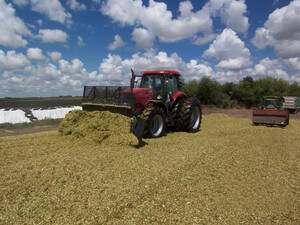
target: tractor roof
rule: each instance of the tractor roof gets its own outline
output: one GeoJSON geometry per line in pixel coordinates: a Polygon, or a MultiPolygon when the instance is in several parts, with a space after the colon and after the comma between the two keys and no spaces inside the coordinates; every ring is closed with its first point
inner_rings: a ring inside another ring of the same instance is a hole
{"type": "Polygon", "coordinates": [[[263,99],[282,99],[280,97],[276,96],[264,96],[263,99]]]}
{"type": "Polygon", "coordinates": [[[167,74],[165,75],[169,74],[172,74],[180,76],[181,74],[179,72],[172,70],[156,70],[154,71],[142,71],[143,76],[144,75],[149,74],[167,74]]]}

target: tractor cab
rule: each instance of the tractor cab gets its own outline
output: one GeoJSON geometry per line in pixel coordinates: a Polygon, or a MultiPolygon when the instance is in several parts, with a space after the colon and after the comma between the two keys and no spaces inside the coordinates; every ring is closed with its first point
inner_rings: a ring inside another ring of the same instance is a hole
{"type": "Polygon", "coordinates": [[[261,105],[261,109],[282,109],[282,101],[280,97],[274,96],[267,96],[263,98],[262,101],[261,105]]]}
{"type": "Polygon", "coordinates": [[[151,88],[153,91],[155,100],[156,99],[160,99],[166,101],[172,99],[175,93],[179,92],[179,78],[180,74],[178,72],[174,71],[146,71],[142,73],[142,79],[140,84],[140,88],[151,88]]]}

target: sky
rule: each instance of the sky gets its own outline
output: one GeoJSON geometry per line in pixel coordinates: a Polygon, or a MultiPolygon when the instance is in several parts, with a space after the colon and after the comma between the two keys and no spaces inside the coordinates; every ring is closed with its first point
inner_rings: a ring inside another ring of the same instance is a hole
{"type": "Polygon", "coordinates": [[[0,97],[40,97],[69,95],[78,96],[82,95],[84,85],[129,85],[131,67],[137,72],[145,70],[170,69],[179,71],[183,76],[185,81],[200,80],[205,76],[216,80],[221,83],[230,82],[238,82],[248,75],[256,79],[267,77],[281,78],[289,82],[300,82],[300,0],[60,0],[0,0],[0,97]]]}

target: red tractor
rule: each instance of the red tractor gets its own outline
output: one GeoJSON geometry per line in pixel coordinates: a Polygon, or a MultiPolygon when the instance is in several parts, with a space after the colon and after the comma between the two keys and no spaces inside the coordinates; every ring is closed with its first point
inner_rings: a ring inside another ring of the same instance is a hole
{"type": "Polygon", "coordinates": [[[183,81],[179,72],[171,70],[163,70],[159,71],[144,71],[138,75],[132,71],[131,86],[129,87],[85,86],[84,90],[82,106],[84,110],[107,110],[127,115],[133,116],[131,127],[131,132],[133,132],[140,141],[142,137],[148,137],[153,138],[160,137],[165,134],[167,128],[171,128],[178,131],[197,132],[200,126],[202,117],[201,105],[197,98],[189,98],[179,89],[183,86],[183,81]]]}

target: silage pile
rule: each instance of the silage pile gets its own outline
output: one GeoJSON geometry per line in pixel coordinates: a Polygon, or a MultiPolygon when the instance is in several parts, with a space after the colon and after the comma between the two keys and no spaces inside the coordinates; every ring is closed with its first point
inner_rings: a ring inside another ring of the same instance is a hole
{"type": "Polygon", "coordinates": [[[60,134],[64,135],[68,135],[72,136],[76,138],[81,138],[91,140],[98,143],[109,144],[130,145],[134,145],[139,143],[133,134],[129,133],[130,127],[130,118],[117,113],[113,113],[106,111],[95,111],[91,112],[79,110],[75,110],[68,113],[60,124],[59,129],[60,134]]]}

